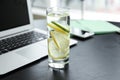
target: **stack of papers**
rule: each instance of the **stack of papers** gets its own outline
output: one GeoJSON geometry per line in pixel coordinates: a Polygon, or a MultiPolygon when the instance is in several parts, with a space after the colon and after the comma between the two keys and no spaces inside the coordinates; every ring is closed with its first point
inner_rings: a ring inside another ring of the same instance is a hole
{"type": "Polygon", "coordinates": [[[101,34],[115,32],[120,31],[120,28],[106,21],[94,20],[72,20],[71,23],[71,27],[75,27],[85,30],[92,31],[96,34],[101,34]]]}

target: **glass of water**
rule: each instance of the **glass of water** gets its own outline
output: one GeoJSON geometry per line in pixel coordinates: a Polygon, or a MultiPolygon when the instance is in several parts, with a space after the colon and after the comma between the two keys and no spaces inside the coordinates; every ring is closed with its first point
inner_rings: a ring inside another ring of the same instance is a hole
{"type": "Polygon", "coordinates": [[[70,37],[70,22],[69,9],[63,8],[54,7],[52,8],[48,8],[46,12],[47,12],[47,20],[48,36],[48,63],[49,67],[57,69],[64,69],[69,62],[69,55],[70,47],[69,49],[70,37]]]}

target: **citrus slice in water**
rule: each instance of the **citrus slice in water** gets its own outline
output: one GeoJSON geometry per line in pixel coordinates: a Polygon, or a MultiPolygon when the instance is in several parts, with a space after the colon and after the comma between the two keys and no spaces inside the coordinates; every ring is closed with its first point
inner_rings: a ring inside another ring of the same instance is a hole
{"type": "Polygon", "coordinates": [[[69,29],[67,27],[60,24],[56,22],[52,22],[47,25],[57,31],[64,33],[69,33],[69,29]]]}
{"type": "Polygon", "coordinates": [[[63,50],[63,51],[69,47],[69,34],[65,34],[57,31],[51,31],[51,35],[56,45],[56,47],[57,45],[59,49],[63,50]]]}
{"type": "Polygon", "coordinates": [[[69,31],[68,26],[65,26],[57,22],[53,21],[51,22],[66,32],[69,33],[69,31]]]}
{"type": "Polygon", "coordinates": [[[48,45],[49,47],[48,48],[49,56],[53,58],[51,59],[56,59],[54,60],[58,59],[62,59],[66,57],[67,55],[63,53],[65,52],[61,52],[59,48],[57,48],[52,38],[50,39],[48,39],[48,45]]]}

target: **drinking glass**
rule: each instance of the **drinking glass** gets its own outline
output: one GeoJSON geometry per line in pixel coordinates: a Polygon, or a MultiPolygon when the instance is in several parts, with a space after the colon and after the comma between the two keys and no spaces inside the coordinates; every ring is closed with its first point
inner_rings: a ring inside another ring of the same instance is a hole
{"type": "Polygon", "coordinates": [[[53,68],[54,69],[64,69],[69,62],[69,55],[70,47],[69,49],[70,37],[70,20],[69,9],[67,8],[54,7],[52,8],[47,8],[47,12],[46,10],[47,16],[47,20],[48,36],[48,63],[49,67],[53,68]]]}

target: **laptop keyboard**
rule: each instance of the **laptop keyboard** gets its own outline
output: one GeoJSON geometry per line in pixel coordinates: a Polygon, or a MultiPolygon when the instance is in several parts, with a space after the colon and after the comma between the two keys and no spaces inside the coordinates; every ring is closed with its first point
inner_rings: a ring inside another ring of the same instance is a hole
{"type": "Polygon", "coordinates": [[[1,40],[0,41],[0,55],[12,50],[25,46],[33,43],[37,42],[46,38],[46,35],[33,31],[30,32],[22,34],[12,37],[1,40]]]}

